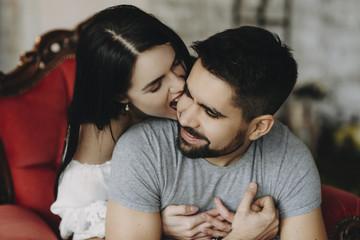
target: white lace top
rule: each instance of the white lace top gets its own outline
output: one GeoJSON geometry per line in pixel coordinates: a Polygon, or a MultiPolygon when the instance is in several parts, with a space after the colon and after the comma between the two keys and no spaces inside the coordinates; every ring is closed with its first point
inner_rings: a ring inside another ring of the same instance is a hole
{"type": "Polygon", "coordinates": [[[92,237],[105,238],[105,223],[106,209],[108,197],[108,185],[110,174],[110,161],[100,165],[84,164],[72,159],[60,178],[57,199],[51,206],[50,211],[61,217],[60,230],[61,237],[65,239],[69,238],[73,233],[73,240],[87,239],[92,237]]]}

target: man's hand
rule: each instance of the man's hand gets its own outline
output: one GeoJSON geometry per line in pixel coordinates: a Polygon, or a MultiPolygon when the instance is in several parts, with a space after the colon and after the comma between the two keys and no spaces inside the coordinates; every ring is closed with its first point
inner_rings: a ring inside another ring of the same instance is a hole
{"type": "Polygon", "coordinates": [[[232,231],[223,239],[232,240],[266,240],[274,238],[277,235],[279,227],[279,213],[275,208],[273,198],[269,196],[267,196],[257,199],[252,205],[252,202],[256,194],[257,190],[257,183],[251,182],[248,187],[240,204],[235,215],[233,216],[224,216],[224,219],[228,221],[232,220],[232,231]]]}

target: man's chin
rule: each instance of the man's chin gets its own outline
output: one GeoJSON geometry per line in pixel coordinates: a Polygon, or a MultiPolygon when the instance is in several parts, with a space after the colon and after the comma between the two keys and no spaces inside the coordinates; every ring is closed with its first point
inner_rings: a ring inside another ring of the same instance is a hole
{"type": "Polygon", "coordinates": [[[183,155],[189,158],[193,159],[200,158],[206,158],[207,146],[193,146],[184,140],[182,139],[177,139],[177,146],[183,155]]]}

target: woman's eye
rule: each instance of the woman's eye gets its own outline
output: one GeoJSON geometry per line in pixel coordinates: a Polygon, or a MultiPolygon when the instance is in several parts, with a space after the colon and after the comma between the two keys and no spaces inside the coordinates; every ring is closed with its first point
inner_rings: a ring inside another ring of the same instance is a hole
{"type": "Polygon", "coordinates": [[[151,93],[155,93],[156,92],[160,89],[162,84],[160,83],[159,82],[158,87],[157,85],[154,89],[150,90],[151,93]]]}
{"type": "Polygon", "coordinates": [[[187,78],[185,69],[181,66],[183,65],[177,63],[175,66],[176,67],[173,67],[171,71],[178,76],[178,77],[183,79],[186,80],[186,78],[187,78]]]}

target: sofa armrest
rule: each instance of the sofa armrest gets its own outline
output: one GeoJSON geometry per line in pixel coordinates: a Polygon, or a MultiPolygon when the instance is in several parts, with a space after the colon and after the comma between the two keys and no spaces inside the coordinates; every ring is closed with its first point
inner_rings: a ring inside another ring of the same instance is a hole
{"type": "Polygon", "coordinates": [[[360,198],[350,193],[331,186],[322,185],[322,210],[324,218],[326,229],[330,240],[335,239],[343,240],[348,239],[360,239],[360,198]]]}
{"type": "Polygon", "coordinates": [[[57,240],[58,238],[56,235],[46,223],[43,219],[42,219],[32,211],[23,207],[7,204],[9,205],[0,205],[0,235],[1,239],[10,239],[25,240],[29,239],[46,240],[57,240]]]}
{"type": "Polygon", "coordinates": [[[5,150],[2,142],[0,138],[0,204],[7,204],[14,203],[14,193],[11,175],[9,167],[6,158],[5,150]]]}

